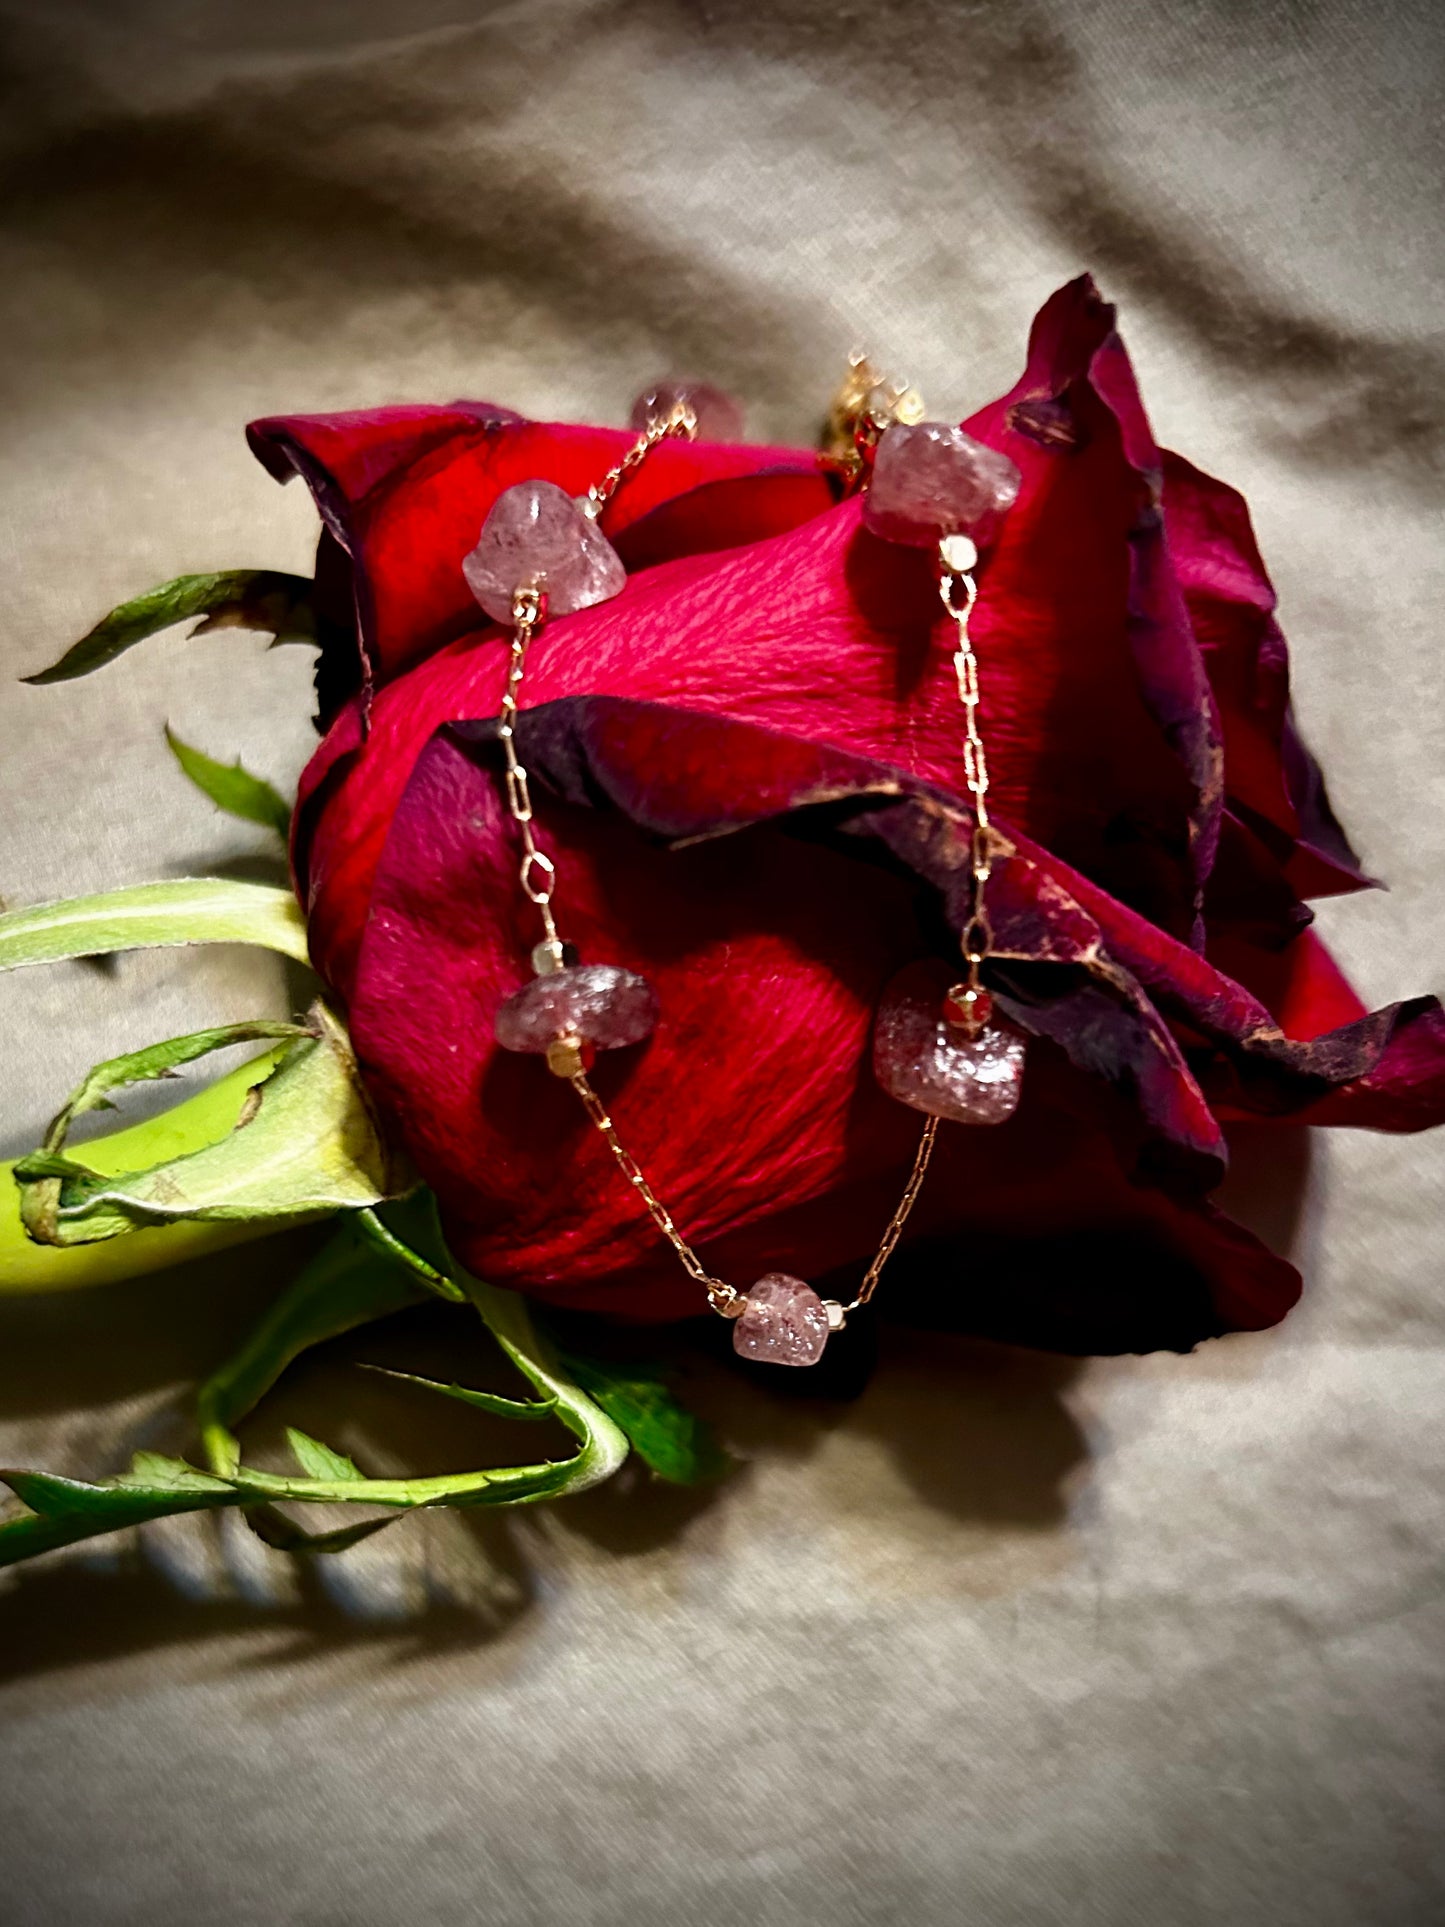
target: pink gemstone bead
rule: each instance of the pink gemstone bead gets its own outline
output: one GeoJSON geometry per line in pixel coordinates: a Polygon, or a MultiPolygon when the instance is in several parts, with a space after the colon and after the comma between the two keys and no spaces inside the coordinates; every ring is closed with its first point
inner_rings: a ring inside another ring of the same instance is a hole
{"type": "Polygon", "coordinates": [[[734,1323],[733,1340],[737,1354],[753,1360],[789,1366],[807,1366],[816,1363],[822,1354],[829,1334],[828,1314],[818,1294],[803,1280],[776,1271],[759,1279],[746,1294],[746,1308],[734,1323]]]}
{"type": "Polygon", "coordinates": [[[965,534],[981,547],[991,540],[1018,493],[1022,474],[1012,461],[958,429],[942,423],[895,424],[885,432],[879,444],[863,511],[865,525],[881,539],[910,546],[933,547],[944,535],[965,534]]]}
{"type": "Polygon", "coordinates": [[[902,971],[886,989],[875,1020],[873,1059],[876,1078],[886,1092],[911,1107],[944,1119],[972,1124],[996,1124],[1007,1120],[1018,1107],[1026,1043],[1021,1034],[1004,1024],[993,1022],[973,1038],[947,1020],[937,967],[927,962],[902,971]]]}
{"type": "Polygon", "coordinates": [[[661,380],[643,391],[633,403],[629,424],[640,433],[654,418],[667,414],[678,402],[685,402],[691,409],[697,422],[697,439],[710,442],[733,442],[743,439],[744,417],[742,407],[732,396],[710,383],[678,378],[661,380]]]}
{"type": "Polygon", "coordinates": [[[478,543],[461,565],[468,584],[485,613],[498,622],[510,622],[514,593],[533,582],[546,594],[548,615],[555,618],[612,598],[626,586],[626,572],[612,545],[564,490],[551,482],[532,480],[515,485],[499,495],[485,521],[478,543]]]}
{"type": "Polygon", "coordinates": [[[615,966],[597,964],[566,968],[536,977],[499,1007],[493,1026],[497,1043],[507,1050],[543,1054],[557,1038],[572,1035],[605,1050],[640,1043],[654,1031],[658,1014],[656,997],[646,978],[615,966]]]}

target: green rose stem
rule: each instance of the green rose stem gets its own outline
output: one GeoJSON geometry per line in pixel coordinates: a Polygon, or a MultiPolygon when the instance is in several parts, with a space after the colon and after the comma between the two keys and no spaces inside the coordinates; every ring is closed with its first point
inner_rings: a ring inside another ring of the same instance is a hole
{"type": "MultiPolygon", "coordinates": [[[[284,1228],[270,1220],[189,1221],[141,1229],[96,1243],[62,1247],[34,1243],[24,1231],[20,1216],[20,1194],[11,1160],[0,1165],[0,1295],[55,1291],[123,1281],[192,1260],[284,1228]]],[[[286,1053],[283,1045],[255,1057],[164,1114],[85,1143],[80,1153],[88,1167],[107,1176],[148,1168],[223,1140],[236,1125],[250,1090],[286,1053]]]]}

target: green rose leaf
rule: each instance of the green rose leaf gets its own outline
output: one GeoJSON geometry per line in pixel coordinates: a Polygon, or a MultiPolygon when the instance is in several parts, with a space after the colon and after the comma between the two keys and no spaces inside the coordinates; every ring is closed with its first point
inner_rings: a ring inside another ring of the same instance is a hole
{"type": "Polygon", "coordinates": [[[225,765],[186,743],[167,724],[165,738],[183,773],[220,809],[240,819],[274,830],[285,842],[289,837],[292,808],[270,782],[247,771],[240,762],[225,765]]]}
{"type": "Polygon", "coordinates": [[[212,1473],[228,1477],[240,1467],[240,1448],[233,1428],[267,1393],[290,1363],[311,1347],[412,1305],[425,1297],[425,1283],[399,1259],[376,1244],[361,1222],[368,1214],[361,1210],[345,1217],[330,1238],[268,1310],[240,1350],[201,1387],[196,1404],[203,1450],[212,1473]]]}
{"type": "Polygon", "coordinates": [[[0,970],[140,948],[228,942],[263,946],[306,964],[308,960],[305,921],[291,892],[272,886],[215,878],[157,882],[0,914],[0,970]]]}
{"type": "Polygon", "coordinates": [[[390,1201],[385,1213],[365,1208],[356,1215],[356,1224],[382,1254],[411,1271],[415,1279],[438,1296],[455,1303],[466,1303],[464,1292],[440,1266],[448,1261],[439,1226],[434,1196],[423,1187],[407,1196],[390,1201]],[[415,1248],[416,1243],[426,1244],[441,1262],[433,1264],[415,1248]]]}
{"type": "Polygon", "coordinates": [[[311,1533],[296,1525],[273,1506],[259,1506],[246,1510],[247,1525],[271,1549],[288,1554],[305,1553],[334,1554],[347,1550],[395,1522],[396,1515],[369,1520],[319,1533],[311,1533]]]}
{"type": "Polygon", "coordinates": [[[9,1565],[68,1544],[176,1514],[236,1504],[235,1488],[181,1463],[139,1454],[129,1474],[100,1485],[20,1470],[0,1471],[0,1478],[29,1511],[0,1525],[0,1566],[9,1565]]]}
{"type": "Polygon", "coordinates": [[[123,1488],[137,1487],[148,1492],[171,1491],[193,1496],[214,1495],[219,1482],[181,1460],[149,1451],[138,1451],[133,1455],[130,1470],[111,1483],[123,1488]]]}
{"type": "MultiPolygon", "coordinates": [[[[456,1387],[455,1395],[495,1415],[530,1419],[554,1417],[579,1441],[579,1451],[565,1460],[413,1480],[374,1480],[314,1471],[310,1483],[244,1468],[234,1428],[275,1383],[287,1366],[310,1347],[415,1303],[432,1287],[406,1256],[402,1238],[379,1245],[358,1212],[351,1214],[260,1323],[239,1353],[200,1389],[198,1408],[203,1449],[212,1474],[243,1483],[254,1494],[277,1498],[342,1500],[409,1507],[436,1504],[507,1504],[576,1492],[611,1475],[627,1455],[627,1440],[602,1409],[565,1373],[537,1333],[521,1299],[479,1282],[449,1263],[449,1275],[540,1398],[520,1402],[456,1387]]],[[[427,1193],[386,1208],[389,1219],[425,1226],[434,1219],[434,1204],[427,1193]]]]}
{"type": "Polygon", "coordinates": [[[557,1402],[555,1396],[542,1400],[518,1400],[461,1386],[454,1382],[445,1382],[373,1364],[365,1364],[364,1369],[403,1383],[414,1385],[456,1400],[495,1416],[521,1421],[545,1419],[554,1415],[557,1402]]]}
{"type": "Polygon", "coordinates": [[[711,1426],[680,1404],[656,1369],[631,1363],[624,1365],[580,1356],[570,1351],[560,1355],[573,1378],[604,1409],[626,1435],[636,1453],[660,1478],[672,1483],[691,1485],[716,1481],[735,1463],[718,1441],[711,1426]]]}
{"type": "Polygon", "coordinates": [[[303,1471],[313,1479],[333,1481],[357,1481],[363,1476],[351,1459],[294,1427],[286,1427],[286,1439],[303,1471]]]}
{"type": "Polygon", "coordinates": [[[93,672],[148,637],[185,620],[200,617],[192,636],[228,627],[241,627],[270,633],[275,642],[316,642],[316,626],[310,600],[314,584],[308,578],[272,571],[243,569],[180,576],[113,609],[53,665],[23,680],[37,686],[72,680],[93,672]]]}

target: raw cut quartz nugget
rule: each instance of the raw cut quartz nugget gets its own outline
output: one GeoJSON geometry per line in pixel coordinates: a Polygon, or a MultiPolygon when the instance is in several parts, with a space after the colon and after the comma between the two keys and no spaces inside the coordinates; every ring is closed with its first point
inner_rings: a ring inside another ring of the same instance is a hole
{"type": "Polygon", "coordinates": [[[686,403],[695,418],[697,439],[708,442],[735,442],[742,439],[744,426],[743,410],[734,397],[710,383],[680,378],[667,378],[644,390],[636,399],[631,410],[630,425],[638,431],[646,430],[653,420],[665,416],[679,403],[686,403]]]}
{"type": "Polygon", "coordinates": [[[534,584],[545,593],[548,617],[561,616],[613,598],[626,586],[626,570],[609,541],[564,490],[551,482],[535,480],[514,485],[499,495],[487,517],[478,542],[461,565],[468,584],[485,613],[500,623],[511,622],[513,598],[519,588],[534,584]]]}
{"type": "Polygon", "coordinates": [[[910,546],[931,547],[950,534],[968,535],[980,548],[990,541],[1018,494],[1022,474],[1010,459],[956,428],[940,422],[893,425],[879,443],[863,512],[865,525],[881,539],[910,546]]]}
{"type": "Polygon", "coordinates": [[[908,968],[888,987],[879,1006],[874,1033],[874,1072],[881,1087],[901,1102],[939,1118],[972,1124],[995,1124],[1007,1120],[1018,1107],[1026,1042],[1018,1032],[1001,1024],[990,1024],[975,1036],[947,1019],[936,971],[930,966],[908,968]]]}
{"type": "Polygon", "coordinates": [[[618,1048],[645,1040],[655,1028],[658,1012],[655,994],[645,978],[617,966],[594,964],[560,969],[537,977],[505,1001],[497,1011],[494,1028],[497,1044],[511,1051],[544,1054],[558,1038],[572,1036],[603,1049],[618,1048]]]}
{"type": "Polygon", "coordinates": [[[776,1271],[759,1279],[746,1294],[746,1307],[734,1323],[733,1340],[736,1353],[751,1360],[791,1366],[813,1365],[822,1355],[829,1333],[828,1314],[819,1296],[805,1281],[776,1271]]]}

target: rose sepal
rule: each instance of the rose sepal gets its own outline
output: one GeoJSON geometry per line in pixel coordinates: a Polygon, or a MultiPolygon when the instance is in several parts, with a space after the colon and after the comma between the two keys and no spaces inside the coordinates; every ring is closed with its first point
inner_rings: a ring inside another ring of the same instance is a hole
{"type": "MultiPolygon", "coordinates": [[[[25,1231],[20,1214],[20,1187],[14,1182],[15,1160],[0,1163],[0,1296],[70,1290],[121,1282],[202,1258],[233,1245],[273,1233],[278,1226],[265,1220],[192,1221],[142,1228],[102,1242],[62,1247],[37,1243],[25,1231]]],[[[93,1171],[115,1173],[152,1166],[216,1142],[234,1127],[259,1075],[282,1055],[280,1046],[245,1063],[182,1103],[153,1118],[86,1142],[85,1157],[93,1171]]]]}
{"type": "Polygon", "coordinates": [[[270,949],[303,964],[309,963],[306,922],[291,892],[277,887],[222,878],[184,878],[131,886],[108,892],[0,913],[0,970],[136,949],[206,943],[241,943],[270,949]]]}
{"type": "Polygon", "coordinates": [[[389,1155],[362,1093],[345,1028],[319,1001],[305,1026],[257,1023],[192,1034],[96,1068],[60,1113],[43,1150],[15,1164],[13,1175],[21,1190],[21,1221],[37,1242],[64,1246],[125,1236],[140,1226],[192,1221],[295,1222],[370,1205],[411,1187],[389,1155]],[[102,1100],[97,1094],[137,1075],[163,1075],[162,1069],[135,1069],[136,1064],[178,1063],[243,1039],[278,1034],[291,1039],[282,1056],[252,1087],[232,1130],[218,1142],[145,1169],[106,1174],[61,1150],[71,1115],[102,1100]]]}

